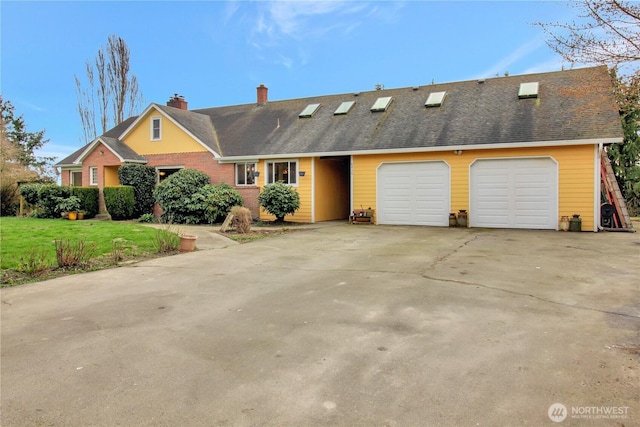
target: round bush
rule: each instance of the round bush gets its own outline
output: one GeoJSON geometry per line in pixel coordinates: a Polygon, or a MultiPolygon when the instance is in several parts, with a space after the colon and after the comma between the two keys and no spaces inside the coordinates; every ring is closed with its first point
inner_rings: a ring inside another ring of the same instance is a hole
{"type": "Polygon", "coordinates": [[[195,196],[201,189],[210,183],[210,179],[208,175],[200,171],[192,169],[183,169],[171,175],[157,186],[154,192],[154,197],[163,210],[162,217],[163,221],[171,223],[200,223],[204,221],[204,215],[201,209],[202,202],[201,197],[195,196]]]}
{"type": "Polygon", "coordinates": [[[299,195],[295,189],[279,181],[275,183],[267,185],[264,187],[258,198],[261,206],[269,213],[276,217],[276,221],[280,222],[284,221],[285,215],[293,215],[300,206],[300,200],[299,195]]]}

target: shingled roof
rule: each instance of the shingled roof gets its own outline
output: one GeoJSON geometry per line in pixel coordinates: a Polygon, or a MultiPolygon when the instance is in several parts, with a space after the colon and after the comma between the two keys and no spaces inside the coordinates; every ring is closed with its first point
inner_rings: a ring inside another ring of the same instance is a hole
{"type": "MultiPolygon", "coordinates": [[[[230,159],[309,155],[328,155],[402,151],[422,151],[464,148],[488,148],[500,146],[554,145],[622,141],[622,128],[610,77],[605,66],[589,68],[393,89],[320,96],[255,104],[188,110],[154,104],[150,105],[167,115],[218,157],[230,159]],[[538,82],[538,97],[522,99],[518,96],[521,83],[538,82]],[[433,107],[425,106],[429,93],[446,92],[443,104],[433,107]],[[371,108],[380,97],[391,97],[392,101],[385,111],[372,112],[371,108]],[[335,115],[336,110],[345,101],[356,101],[347,114],[335,115]],[[300,114],[309,104],[321,104],[311,117],[301,118],[300,114]]],[[[144,157],[135,153],[119,140],[140,117],[132,117],[103,135],[103,141],[124,161],[144,161],[144,157]]],[[[87,145],[61,161],[56,166],[77,165],[87,145]]]]}
{"type": "Polygon", "coordinates": [[[475,146],[487,148],[493,145],[548,143],[560,144],[596,140],[621,140],[622,132],[618,110],[613,97],[611,81],[606,66],[582,69],[404,88],[334,95],[270,102],[264,105],[251,104],[194,110],[198,114],[209,116],[215,128],[223,157],[361,153],[381,151],[429,150],[445,147],[475,146]],[[519,99],[520,83],[539,82],[538,98],[519,99]],[[430,92],[447,92],[443,104],[438,107],[424,107],[430,92]],[[379,97],[393,97],[390,105],[385,112],[372,112],[371,107],[379,97]],[[333,115],[343,101],[356,101],[346,115],[333,115]],[[311,118],[298,118],[308,104],[321,104],[311,118]]]}

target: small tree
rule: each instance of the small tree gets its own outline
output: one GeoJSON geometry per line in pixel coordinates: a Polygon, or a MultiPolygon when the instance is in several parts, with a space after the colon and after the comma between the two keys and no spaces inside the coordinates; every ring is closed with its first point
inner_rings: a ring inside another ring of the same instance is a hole
{"type": "Polygon", "coordinates": [[[144,214],[153,213],[153,207],[155,199],[153,194],[156,184],[156,173],[155,168],[140,164],[128,164],[121,166],[118,170],[118,176],[121,185],[131,186],[134,188],[135,202],[133,215],[136,219],[144,214]]]}
{"type": "Polygon", "coordinates": [[[280,181],[265,186],[259,196],[259,203],[267,212],[275,216],[277,222],[283,222],[285,216],[290,214],[292,215],[300,208],[300,202],[299,195],[296,190],[280,181]]]}

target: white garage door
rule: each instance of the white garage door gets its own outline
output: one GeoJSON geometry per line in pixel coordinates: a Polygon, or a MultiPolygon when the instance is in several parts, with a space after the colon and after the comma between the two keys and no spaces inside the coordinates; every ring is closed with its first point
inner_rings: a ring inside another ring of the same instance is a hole
{"type": "Polygon", "coordinates": [[[551,158],[529,158],[527,159],[495,159],[477,160],[472,164],[470,174],[470,202],[469,225],[475,227],[539,229],[557,229],[557,165],[551,158]]]}
{"type": "Polygon", "coordinates": [[[388,163],[380,165],[377,174],[377,195],[378,205],[377,220],[379,224],[412,225],[447,226],[450,206],[449,185],[449,166],[444,162],[388,163]]]}

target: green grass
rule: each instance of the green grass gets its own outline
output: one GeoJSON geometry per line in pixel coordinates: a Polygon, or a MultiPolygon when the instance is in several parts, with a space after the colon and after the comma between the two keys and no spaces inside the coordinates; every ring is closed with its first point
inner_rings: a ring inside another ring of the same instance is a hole
{"type": "Polygon", "coordinates": [[[22,259],[30,256],[34,250],[43,252],[46,260],[52,267],[56,266],[55,240],[66,239],[72,242],[78,242],[84,240],[86,244],[96,244],[95,257],[111,254],[114,247],[114,239],[119,239],[117,245],[126,257],[156,252],[155,246],[157,241],[157,230],[141,225],[132,223],[101,221],[71,221],[60,219],[46,219],[3,217],[0,220],[0,267],[4,270],[15,270],[19,268],[22,259]]]}

